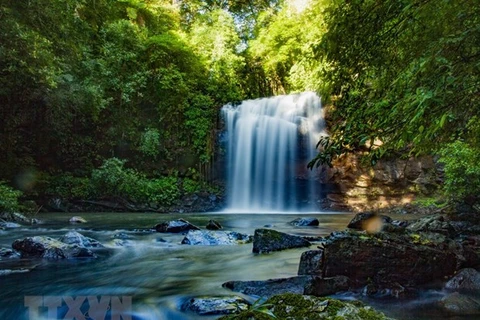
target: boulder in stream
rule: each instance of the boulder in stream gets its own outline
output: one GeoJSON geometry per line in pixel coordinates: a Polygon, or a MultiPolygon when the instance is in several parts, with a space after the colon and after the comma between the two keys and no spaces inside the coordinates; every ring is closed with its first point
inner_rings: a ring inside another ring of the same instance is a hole
{"type": "Polygon", "coordinates": [[[242,293],[248,295],[252,295],[262,297],[268,297],[279,294],[286,293],[293,293],[304,294],[305,288],[313,286],[313,282],[314,280],[312,276],[296,276],[296,277],[272,279],[261,281],[230,281],[222,284],[222,286],[233,291],[242,293]]]}
{"type": "Polygon", "coordinates": [[[92,251],[87,248],[76,245],[69,245],[49,237],[41,236],[36,236],[34,237],[28,237],[22,240],[17,240],[13,242],[12,247],[20,253],[22,257],[36,257],[50,259],[81,258],[89,258],[96,257],[92,251]]]}
{"type": "Polygon", "coordinates": [[[411,234],[395,234],[385,233],[367,234],[354,231],[335,233],[325,241],[322,269],[324,277],[345,276],[355,281],[357,286],[362,286],[372,282],[378,284],[389,284],[396,283],[406,287],[424,284],[447,277],[452,276],[465,259],[459,254],[462,250],[457,243],[440,234],[429,233],[411,234]]]}
{"type": "Polygon", "coordinates": [[[291,225],[296,226],[317,226],[319,225],[319,221],[317,218],[307,217],[301,217],[303,218],[298,218],[290,222],[291,225]]]}
{"type": "Polygon", "coordinates": [[[185,232],[191,230],[199,230],[201,229],[194,225],[183,219],[179,219],[175,220],[164,222],[157,224],[154,228],[157,232],[168,233],[178,233],[185,232]]]}
{"type": "Polygon", "coordinates": [[[442,234],[446,236],[453,236],[455,233],[455,229],[453,225],[442,215],[435,214],[430,216],[424,217],[410,224],[406,229],[411,232],[431,232],[438,233],[442,234]]]}
{"type": "Polygon", "coordinates": [[[206,229],[211,230],[217,230],[222,229],[222,227],[220,223],[218,221],[211,219],[210,221],[209,219],[208,225],[207,223],[206,229]]]}
{"type": "Polygon", "coordinates": [[[69,219],[70,224],[71,223],[86,223],[87,221],[87,220],[79,216],[75,216],[69,219]]]}
{"type": "Polygon", "coordinates": [[[75,231],[70,231],[60,238],[60,241],[67,244],[72,245],[77,245],[81,247],[90,248],[99,248],[104,247],[100,242],[94,239],[85,236],[75,231]]]}
{"type": "Polygon", "coordinates": [[[192,298],[184,302],[180,308],[184,311],[188,311],[196,313],[200,315],[213,315],[232,314],[247,310],[249,306],[249,302],[242,298],[237,296],[227,296],[223,297],[200,297],[192,298]]]}
{"type": "Polygon", "coordinates": [[[208,246],[223,245],[231,245],[242,244],[252,242],[252,237],[253,236],[232,231],[214,231],[194,230],[190,230],[182,241],[181,244],[194,245],[204,245],[208,246]]]}
{"type": "Polygon", "coordinates": [[[392,223],[392,219],[390,217],[369,212],[362,212],[357,214],[350,222],[347,227],[351,229],[364,231],[371,232],[376,232],[383,231],[384,228],[392,223]]]}
{"type": "Polygon", "coordinates": [[[469,291],[473,291],[480,292],[480,272],[479,272],[472,268],[466,268],[461,270],[453,277],[446,283],[445,288],[449,290],[469,291]]]}
{"type": "Polygon", "coordinates": [[[280,232],[275,230],[269,229],[256,229],[255,232],[253,242],[253,253],[268,253],[274,251],[278,251],[287,249],[304,247],[308,247],[312,244],[310,242],[301,237],[280,232]]]}
{"type": "Polygon", "coordinates": [[[442,298],[439,303],[439,307],[447,313],[458,316],[471,316],[476,315],[480,316],[480,300],[477,295],[477,297],[461,294],[457,292],[454,292],[442,298]]]}
{"type": "Polygon", "coordinates": [[[299,264],[298,275],[321,275],[323,271],[322,267],[323,259],[323,250],[309,250],[302,253],[299,264]]]}

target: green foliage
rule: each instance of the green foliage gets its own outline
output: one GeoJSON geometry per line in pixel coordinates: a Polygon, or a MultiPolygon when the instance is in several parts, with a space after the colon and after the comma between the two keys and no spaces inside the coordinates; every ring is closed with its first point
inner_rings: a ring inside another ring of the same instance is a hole
{"type": "Polygon", "coordinates": [[[57,196],[66,199],[78,199],[85,200],[91,198],[94,193],[94,190],[91,182],[89,178],[85,177],[76,177],[66,172],[65,174],[48,178],[48,187],[45,192],[45,193],[53,196],[57,196]]]}
{"type": "Polygon", "coordinates": [[[18,211],[20,207],[19,198],[22,194],[21,192],[10,187],[4,181],[0,181],[0,213],[12,213],[18,211]]]}
{"type": "Polygon", "coordinates": [[[105,160],[101,167],[93,171],[91,180],[96,197],[120,197],[134,202],[143,203],[155,203],[163,205],[171,205],[179,198],[180,194],[176,177],[168,177],[157,179],[147,179],[144,175],[133,169],[123,167],[126,161],[115,158],[105,160]]]}
{"type": "Polygon", "coordinates": [[[160,134],[158,130],[149,128],[149,129],[145,130],[145,131],[141,139],[141,143],[139,147],[139,149],[145,156],[149,156],[154,158],[155,159],[159,153],[160,152],[159,147],[160,149],[160,134]]]}
{"type": "Polygon", "coordinates": [[[182,182],[182,185],[184,193],[189,194],[193,194],[197,192],[201,191],[202,188],[201,183],[195,180],[187,178],[184,178],[182,182]]]}
{"type": "MultiPolygon", "coordinates": [[[[455,1],[419,1],[415,0],[401,1],[390,0],[379,2],[374,0],[364,1],[341,1],[331,1],[325,9],[325,33],[318,45],[313,48],[316,55],[325,60],[329,67],[324,74],[325,81],[329,83],[324,95],[333,97],[335,106],[331,114],[333,123],[330,144],[333,158],[344,152],[359,150],[367,151],[373,164],[380,158],[386,156],[408,156],[436,152],[445,144],[462,138],[467,143],[473,143],[465,128],[470,119],[478,114],[480,74],[480,66],[478,59],[480,32],[479,28],[480,6],[478,2],[469,0],[455,1]],[[382,146],[373,147],[373,141],[382,141],[382,146]]],[[[331,159],[319,156],[313,162],[329,162],[331,159]]]]}
{"type": "Polygon", "coordinates": [[[447,145],[439,152],[441,156],[440,160],[444,165],[445,178],[444,189],[447,195],[454,200],[462,200],[470,196],[478,196],[480,189],[480,151],[478,148],[474,148],[464,142],[458,141],[447,145]]]}
{"type": "Polygon", "coordinates": [[[140,198],[142,202],[149,203],[157,203],[163,205],[170,205],[174,204],[179,197],[180,193],[178,186],[178,178],[171,176],[166,178],[148,180],[144,179],[141,182],[141,194],[140,198]]]}

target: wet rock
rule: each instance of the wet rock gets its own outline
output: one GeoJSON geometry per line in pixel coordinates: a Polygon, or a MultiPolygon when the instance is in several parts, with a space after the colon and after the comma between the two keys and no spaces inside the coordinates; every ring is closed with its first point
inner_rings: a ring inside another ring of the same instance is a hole
{"type": "Polygon", "coordinates": [[[450,290],[467,291],[480,291],[480,273],[474,269],[470,268],[466,268],[461,270],[452,278],[446,283],[445,288],[450,290]]]}
{"type": "Polygon", "coordinates": [[[20,253],[22,257],[37,257],[49,259],[81,258],[86,257],[95,257],[92,251],[87,248],[76,245],[69,245],[49,237],[39,236],[29,237],[22,240],[16,240],[11,246],[20,253]]]}
{"type": "Polygon", "coordinates": [[[90,248],[99,248],[104,247],[100,242],[94,239],[85,236],[75,231],[70,231],[67,233],[62,237],[60,239],[61,242],[72,245],[77,245],[81,247],[90,248]]]}
{"type": "Polygon", "coordinates": [[[457,292],[455,292],[448,295],[441,299],[439,303],[440,308],[448,313],[460,316],[475,315],[480,315],[480,302],[478,297],[470,296],[461,294],[457,292]]]}
{"type": "Polygon", "coordinates": [[[209,246],[222,245],[231,245],[242,244],[247,243],[252,241],[252,236],[231,231],[212,231],[194,230],[190,230],[187,234],[181,243],[189,245],[205,245],[209,246]]]}
{"type": "Polygon", "coordinates": [[[284,293],[286,294],[276,295],[268,299],[264,304],[264,310],[260,311],[252,310],[246,310],[237,315],[228,316],[223,316],[218,320],[239,319],[237,320],[258,319],[267,319],[312,320],[346,319],[355,320],[385,320],[390,318],[357,301],[352,303],[329,298],[321,298],[291,293],[284,293]],[[266,314],[267,310],[271,315],[266,314]]]}
{"type": "Polygon", "coordinates": [[[158,232],[167,233],[178,233],[185,232],[191,230],[199,230],[201,229],[197,227],[187,221],[183,219],[176,219],[178,220],[169,221],[158,224],[153,228],[158,232]]]}
{"type": "Polygon", "coordinates": [[[269,229],[256,229],[255,232],[253,242],[253,253],[266,253],[274,251],[278,251],[287,249],[303,247],[307,247],[311,245],[310,242],[301,237],[288,234],[269,229]]]}
{"type": "Polygon", "coordinates": [[[301,217],[303,218],[298,218],[290,222],[293,226],[317,226],[319,225],[319,221],[317,218],[305,217],[301,217]]]}
{"type": "Polygon", "coordinates": [[[85,223],[88,221],[83,218],[79,216],[75,216],[69,219],[70,224],[71,223],[85,223]]]}
{"type": "Polygon", "coordinates": [[[335,277],[327,278],[317,277],[313,277],[313,282],[305,287],[304,294],[308,295],[321,296],[325,296],[335,294],[341,292],[345,292],[349,290],[351,283],[350,278],[343,276],[337,276],[335,277]]]}
{"type": "Polygon", "coordinates": [[[108,243],[108,246],[113,247],[129,247],[133,245],[133,242],[129,240],[123,239],[113,239],[112,241],[108,243]]]}
{"type": "Polygon", "coordinates": [[[313,285],[314,278],[311,276],[295,276],[297,277],[275,279],[271,279],[263,281],[231,281],[227,282],[222,285],[225,288],[248,295],[253,295],[261,297],[268,297],[279,294],[286,293],[293,293],[304,294],[306,287],[311,288],[313,285]]]}
{"type": "Polygon", "coordinates": [[[21,226],[20,224],[13,222],[1,222],[0,220],[0,228],[1,228],[5,229],[3,230],[10,229],[20,228],[21,226]]]}
{"type": "Polygon", "coordinates": [[[449,221],[446,221],[445,217],[441,215],[431,215],[433,216],[424,217],[410,224],[406,229],[411,232],[433,232],[442,234],[446,236],[453,236],[455,233],[455,229],[449,221]]]}
{"type": "Polygon", "coordinates": [[[299,264],[298,275],[322,275],[323,250],[310,250],[302,253],[299,264]]]}
{"type": "Polygon", "coordinates": [[[133,237],[124,232],[121,232],[117,233],[113,235],[112,236],[113,239],[121,239],[123,240],[132,239],[133,237]]]}
{"type": "Polygon", "coordinates": [[[462,266],[466,268],[471,268],[480,269],[480,236],[469,236],[460,241],[463,248],[463,255],[466,261],[462,266]]]}
{"type": "Polygon", "coordinates": [[[358,213],[350,222],[347,227],[351,229],[358,230],[364,230],[368,232],[373,232],[388,231],[390,230],[383,230],[390,226],[393,220],[389,217],[384,215],[378,215],[374,213],[368,212],[364,212],[362,213],[358,213]]]}
{"type": "Polygon", "coordinates": [[[7,248],[0,248],[0,258],[17,258],[21,256],[18,253],[11,249],[7,248]]]}
{"type": "Polygon", "coordinates": [[[244,299],[240,297],[234,296],[232,297],[204,297],[192,298],[182,304],[181,309],[184,311],[189,311],[194,312],[200,315],[213,315],[230,314],[237,313],[242,311],[247,310],[250,304],[244,299]]]}
{"type": "Polygon", "coordinates": [[[215,220],[213,220],[213,219],[209,221],[206,227],[206,229],[211,230],[217,230],[222,229],[222,227],[220,223],[215,220]]]}
{"type": "Polygon", "coordinates": [[[31,221],[32,220],[26,217],[22,214],[14,212],[12,213],[3,212],[5,213],[0,213],[0,220],[3,220],[3,222],[17,222],[30,223],[31,221]]]}
{"type": "Polygon", "coordinates": [[[323,274],[326,278],[342,275],[354,280],[356,285],[363,286],[370,282],[379,284],[386,283],[397,283],[403,286],[414,286],[438,280],[453,275],[464,260],[458,253],[461,249],[455,242],[441,235],[442,239],[432,238],[427,237],[422,234],[413,234],[403,235],[384,233],[369,235],[357,232],[345,232],[327,240],[324,247],[323,274]]]}

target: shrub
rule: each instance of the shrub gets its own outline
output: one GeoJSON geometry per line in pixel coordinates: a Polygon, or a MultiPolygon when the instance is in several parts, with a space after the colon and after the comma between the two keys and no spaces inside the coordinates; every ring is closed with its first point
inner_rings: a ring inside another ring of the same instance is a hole
{"type": "Polygon", "coordinates": [[[116,158],[106,159],[100,168],[96,169],[92,172],[92,183],[97,197],[121,197],[131,201],[144,203],[153,202],[164,205],[172,205],[179,197],[180,193],[178,187],[177,178],[172,176],[158,179],[148,179],[142,174],[133,169],[123,168],[126,161],[116,158]]]}
{"type": "Polygon", "coordinates": [[[49,185],[46,191],[47,194],[58,196],[65,199],[86,199],[91,198],[94,192],[90,179],[86,177],[75,177],[69,173],[66,173],[62,175],[49,178],[49,185]]]}
{"type": "Polygon", "coordinates": [[[440,162],[444,164],[445,177],[444,190],[449,197],[454,200],[462,200],[470,196],[478,196],[480,193],[480,150],[461,141],[457,141],[447,145],[440,151],[440,162]]]}
{"type": "Polygon", "coordinates": [[[19,210],[20,206],[18,200],[22,193],[21,191],[15,190],[7,185],[4,181],[0,181],[0,213],[11,213],[19,210]]]}
{"type": "Polygon", "coordinates": [[[183,190],[185,194],[192,194],[201,191],[202,188],[201,183],[195,180],[189,178],[185,178],[184,180],[183,178],[183,190]]]}

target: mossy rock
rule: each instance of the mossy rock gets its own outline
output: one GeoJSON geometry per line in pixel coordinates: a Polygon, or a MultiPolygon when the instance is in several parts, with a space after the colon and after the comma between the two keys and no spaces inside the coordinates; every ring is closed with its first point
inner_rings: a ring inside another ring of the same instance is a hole
{"type": "Polygon", "coordinates": [[[384,320],[390,319],[383,314],[367,306],[365,306],[360,302],[345,302],[334,299],[326,298],[321,298],[297,294],[288,293],[274,296],[269,299],[262,305],[253,306],[249,309],[238,314],[221,317],[222,320],[263,320],[280,319],[303,320],[384,320]]]}

